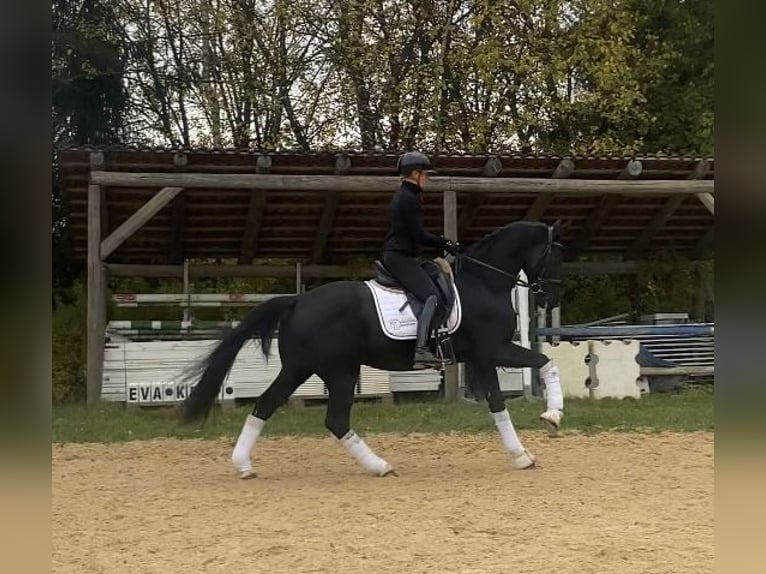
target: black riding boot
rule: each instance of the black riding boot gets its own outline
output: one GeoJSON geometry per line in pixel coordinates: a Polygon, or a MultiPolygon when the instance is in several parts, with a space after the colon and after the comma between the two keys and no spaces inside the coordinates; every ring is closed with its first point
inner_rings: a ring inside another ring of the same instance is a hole
{"type": "Polygon", "coordinates": [[[417,346],[414,357],[414,367],[429,367],[441,365],[441,361],[428,349],[429,337],[431,331],[431,327],[436,309],[437,303],[437,297],[432,295],[426,300],[418,321],[417,336],[417,346]]]}

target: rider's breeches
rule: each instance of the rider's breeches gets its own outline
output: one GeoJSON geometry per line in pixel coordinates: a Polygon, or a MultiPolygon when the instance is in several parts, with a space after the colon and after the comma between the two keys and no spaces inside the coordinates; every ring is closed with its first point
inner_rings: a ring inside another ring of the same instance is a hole
{"type": "Polygon", "coordinates": [[[406,291],[410,292],[422,302],[424,302],[431,296],[438,296],[437,289],[433,282],[427,274],[420,266],[419,262],[415,259],[401,253],[390,251],[384,251],[382,259],[383,263],[390,272],[402,285],[406,291]]]}

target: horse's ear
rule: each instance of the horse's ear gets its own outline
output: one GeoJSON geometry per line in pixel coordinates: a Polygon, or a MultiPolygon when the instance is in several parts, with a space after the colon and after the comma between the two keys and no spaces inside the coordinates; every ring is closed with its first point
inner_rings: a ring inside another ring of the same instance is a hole
{"type": "Polygon", "coordinates": [[[553,223],[552,228],[552,234],[555,239],[559,238],[561,234],[562,224],[561,219],[558,219],[553,223]]]}

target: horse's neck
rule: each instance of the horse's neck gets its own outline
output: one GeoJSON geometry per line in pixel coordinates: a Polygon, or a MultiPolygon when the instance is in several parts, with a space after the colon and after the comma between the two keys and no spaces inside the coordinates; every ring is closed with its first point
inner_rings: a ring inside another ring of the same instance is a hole
{"type": "MultiPolygon", "coordinates": [[[[524,230],[520,229],[510,229],[505,231],[504,235],[495,239],[490,245],[482,246],[478,244],[475,249],[470,249],[465,253],[474,259],[493,266],[514,277],[521,271],[525,252],[524,245],[525,241],[524,230]]],[[[513,289],[514,281],[507,276],[472,262],[466,261],[458,276],[465,272],[467,278],[476,279],[488,285],[493,289],[513,289]]]]}
{"type": "Polygon", "coordinates": [[[469,255],[477,260],[490,265],[502,271],[502,273],[467,260],[461,261],[459,269],[455,277],[458,287],[478,282],[488,287],[491,292],[508,292],[513,288],[515,283],[514,279],[522,268],[518,257],[508,258],[504,261],[499,256],[492,257],[486,253],[481,253],[477,255],[469,255]]]}

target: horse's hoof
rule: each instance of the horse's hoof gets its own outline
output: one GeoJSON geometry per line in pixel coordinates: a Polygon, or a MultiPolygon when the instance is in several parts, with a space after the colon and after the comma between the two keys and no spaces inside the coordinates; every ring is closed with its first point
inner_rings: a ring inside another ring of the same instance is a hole
{"type": "Polygon", "coordinates": [[[240,472],[240,479],[245,480],[257,478],[257,474],[253,471],[242,471],[244,472],[240,472]]]}
{"type": "Polygon", "coordinates": [[[536,459],[529,451],[525,450],[520,453],[512,456],[511,464],[514,469],[519,470],[523,470],[533,468],[536,463],[536,459]]]}
{"type": "Polygon", "coordinates": [[[389,467],[382,471],[378,476],[382,478],[384,477],[391,476],[397,477],[399,476],[397,472],[391,467],[389,465],[389,467]]]}
{"type": "Polygon", "coordinates": [[[548,410],[540,415],[539,419],[543,422],[549,436],[554,437],[558,435],[561,420],[563,417],[563,412],[556,410],[548,410]]]}

